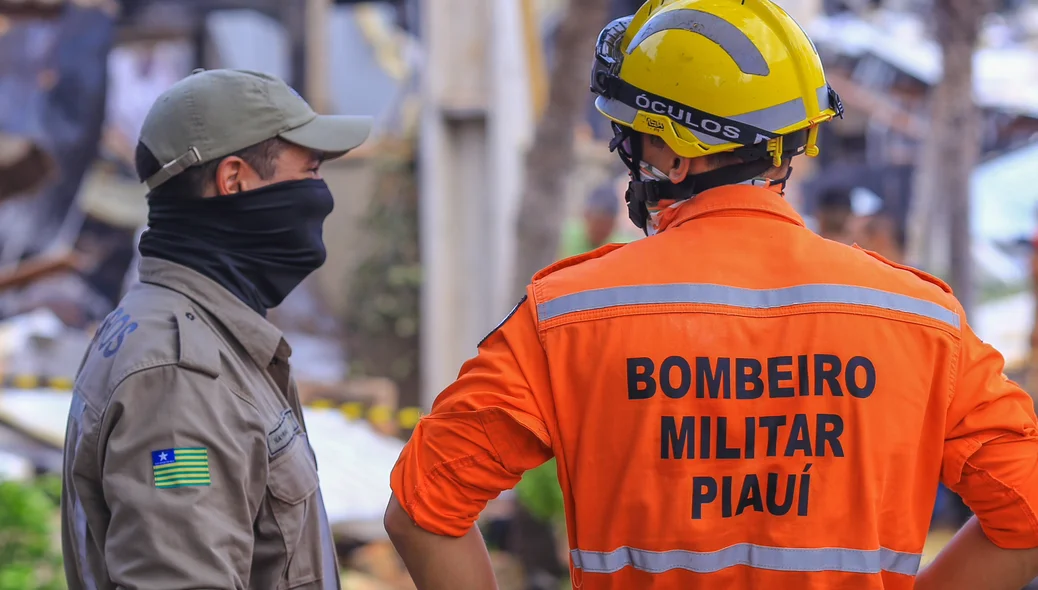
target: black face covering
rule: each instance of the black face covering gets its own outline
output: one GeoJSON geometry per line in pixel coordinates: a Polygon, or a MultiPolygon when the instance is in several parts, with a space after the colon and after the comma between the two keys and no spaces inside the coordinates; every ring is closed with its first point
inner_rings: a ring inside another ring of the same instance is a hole
{"type": "Polygon", "coordinates": [[[322,238],[322,224],[333,208],[333,198],[325,182],[316,178],[279,183],[233,195],[208,198],[169,196],[152,196],[149,201],[149,228],[141,237],[139,249],[142,256],[161,258],[190,268],[219,283],[260,314],[265,315],[267,309],[278,306],[299,283],[325,262],[326,252],[322,238]]]}

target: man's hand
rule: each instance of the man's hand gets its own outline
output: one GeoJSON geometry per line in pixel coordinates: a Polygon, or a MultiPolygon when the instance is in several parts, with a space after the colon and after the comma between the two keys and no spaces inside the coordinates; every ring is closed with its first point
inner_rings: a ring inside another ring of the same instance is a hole
{"type": "Polygon", "coordinates": [[[423,530],[414,523],[394,496],[390,502],[384,518],[384,525],[396,549],[401,556],[418,590],[494,590],[498,589],[488,551],[478,528],[474,526],[464,536],[457,538],[437,535],[423,530]]]}

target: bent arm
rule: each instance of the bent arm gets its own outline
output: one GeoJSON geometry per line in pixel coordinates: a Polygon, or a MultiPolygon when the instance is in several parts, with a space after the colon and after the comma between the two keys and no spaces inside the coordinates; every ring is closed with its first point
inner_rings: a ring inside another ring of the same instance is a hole
{"type": "Polygon", "coordinates": [[[1030,397],[1003,374],[1004,362],[999,353],[979,339],[968,326],[964,326],[960,352],[958,382],[948,408],[942,474],[945,485],[958,494],[976,515],[919,578],[919,588],[981,588],[1018,590],[1038,575],[1038,458],[1038,424],[1030,397]]]}
{"type": "Polygon", "coordinates": [[[419,422],[393,470],[391,481],[393,496],[385,515],[385,526],[419,590],[485,590],[497,588],[487,550],[475,523],[488,501],[516,485],[524,472],[551,459],[550,437],[536,395],[550,395],[546,364],[529,303],[520,304],[517,314],[483,342],[476,357],[463,366],[460,378],[438,397],[431,413],[419,422]]]}
{"type": "Polygon", "coordinates": [[[213,378],[174,366],[151,368],[130,377],[116,389],[103,422],[101,443],[103,494],[110,513],[104,556],[109,576],[118,589],[161,590],[236,590],[248,588],[253,546],[253,524],[265,487],[266,449],[261,428],[248,405],[213,378]]]}
{"type": "Polygon", "coordinates": [[[1038,549],[1010,550],[1000,548],[990,541],[984,533],[978,520],[975,516],[960,530],[929,567],[918,575],[915,586],[916,590],[974,590],[980,588],[988,590],[1019,590],[1038,576],[1038,549]]]}
{"type": "Polygon", "coordinates": [[[393,497],[386,511],[384,523],[391,540],[404,562],[417,588],[424,590],[494,590],[498,588],[487,548],[477,526],[472,526],[466,534],[457,538],[430,533],[415,524],[407,514],[397,500],[393,497]]]}

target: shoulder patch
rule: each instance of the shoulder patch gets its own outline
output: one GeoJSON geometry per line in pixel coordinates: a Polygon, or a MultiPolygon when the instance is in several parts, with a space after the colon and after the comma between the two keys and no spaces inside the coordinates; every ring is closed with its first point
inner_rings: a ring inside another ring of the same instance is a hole
{"type": "Polygon", "coordinates": [[[208,487],[210,483],[210,472],[208,456],[208,450],[203,447],[183,447],[162,449],[150,451],[153,467],[154,484],[156,488],[163,489],[186,487],[208,487]]]}
{"type": "Polygon", "coordinates": [[[543,269],[534,275],[532,280],[536,281],[565,268],[575,266],[584,262],[604,256],[609,253],[627,245],[622,243],[617,243],[606,245],[586,253],[563,259],[543,269]]]}
{"type": "Polygon", "coordinates": [[[524,295],[519,301],[499,324],[482,339],[476,347],[479,348],[510,319],[511,319],[526,300],[527,302],[527,295],[524,295]]]}
{"type": "Polygon", "coordinates": [[[952,288],[945,282],[937,277],[916,268],[894,262],[875,252],[860,247],[855,244],[854,248],[863,252],[889,266],[910,272],[923,280],[938,286],[945,292],[949,294],[953,294],[952,288]]]}
{"type": "Polygon", "coordinates": [[[203,373],[211,377],[219,377],[219,362],[220,356],[212,329],[198,316],[197,312],[190,310],[178,310],[175,316],[178,331],[179,351],[178,365],[185,368],[203,373]]]}

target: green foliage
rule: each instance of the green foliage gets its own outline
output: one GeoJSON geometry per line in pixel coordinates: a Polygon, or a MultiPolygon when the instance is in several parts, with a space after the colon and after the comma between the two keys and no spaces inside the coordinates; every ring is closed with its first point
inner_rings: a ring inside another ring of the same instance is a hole
{"type": "Polygon", "coordinates": [[[419,360],[419,318],[421,275],[418,236],[418,204],[414,162],[409,156],[385,154],[375,163],[378,183],[363,224],[369,244],[366,250],[371,253],[361,263],[352,278],[348,299],[349,305],[345,322],[353,375],[387,376],[399,386],[402,405],[416,405],[417,399],[419,360]]]}
{"type": "Polygon", "coordinates": [[[0,481],[0,590],[58,590],[66,588],[61,556],[55,532],[58,525],[58,511],[61,484],[60,479],[53,477],[43,477],[29,483],[10,481],[0,481]]]}
{"type": "Polygon", "coordinates": [[[1032,286],[1028,283],[1005,284],[998,282],[980,284],[977,303],[985,303],[1013,296],[1023,292],[1032,286]]]}
{"type": "Polygon", "coordinates": [[[563,523],[565,519],[565,510],[564,501],[560,485],[558,480],[556,460],[552,459],[539,467],[526,472],[515,489],[518,501],[536,518],[546,522],[563,523]]]}

